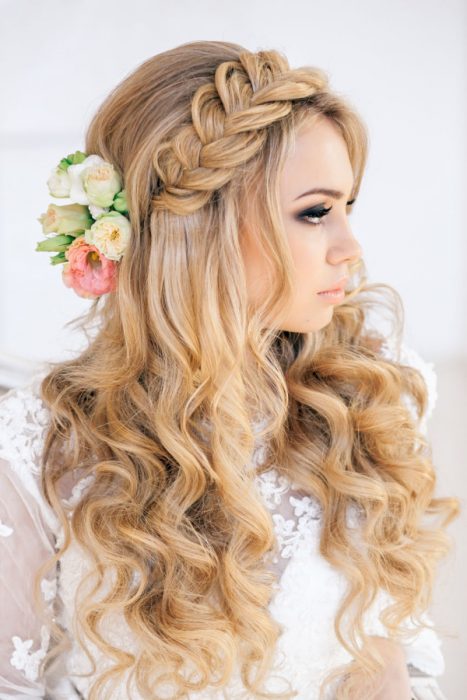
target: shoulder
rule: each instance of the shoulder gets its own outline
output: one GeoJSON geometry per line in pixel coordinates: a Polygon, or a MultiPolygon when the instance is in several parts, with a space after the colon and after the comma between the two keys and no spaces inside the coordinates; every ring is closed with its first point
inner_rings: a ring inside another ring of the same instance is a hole
{"type": "MultiPolygon", "coordinates": [[[[51,416],[48,408],[41,397],[40,386],[48,370],[43,369],[32,376],[24,385],[13,388],[0,396],[0,462],[2,459],[21,481],[23,486],[39,504],[49,524],[55,528],[58,522],[53,512],[44,500],[40,487],[40,479],[45,435],[50,425],[51,416]]],[[[62,478],[60,485],[60,498],[65,505],[72,507],[78,502],[83,492],[94,480],[94,475],[78,478],[71,473],[62,478]]]]}
{"type": "Polygon", "coordinates": [[[43,516],[49,526],[55,530],[58,524],[55,514],[45,501],[40,488],[41,462],[45,433],[49,424],[50,414],[40,396],[40,384],[43,377],[43,372],[38,372],[26,384],[10,389],[0,397],[0,451],[1,469],[6,471],[15,476],[16,483],[20,484],[22,489],[30,495],[39,506],[43,516]]]}
{"type": "Polygon", "coordinates": [[[403,340],[396,342],[396,340],[390,338],[384,340],[379,353],[385,358],[413,368],[419,371],[425,383],[428,395],[428,401],[426,410],[421,422],[420,427],[424,433],[427,429],[427,422],[431,415],[437,402],[438,396],[438,380],[434,363],[425,359],[420,352],[403,340]]]}
{"type": "Polygon", "coordinates": [[[385,339],[381,346],[381,354],[386,358],[412,367],[420,371],[428,386],[436,396],[437,382],[437,377],[434,362],[426,360],[420,352],[403,340],[397,343],[394,339],[385,339]]]}
{"type": "Polygon", "coordinates": [[[40,385],[43,373],[37,373],[26,384],[10,389],[0,397],[0,457],[6,460],[13,461],[19,464],[26,462],[30,463],[35,461],[38,457],[42,447],[43,438],[50,419],[50,414],[40,396],[40,385]]]}

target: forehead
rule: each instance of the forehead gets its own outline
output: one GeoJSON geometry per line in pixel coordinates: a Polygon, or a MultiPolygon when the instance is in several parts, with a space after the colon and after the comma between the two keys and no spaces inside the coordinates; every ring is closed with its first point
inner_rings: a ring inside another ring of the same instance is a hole
{"type": "Polygon", "coordinates": [[[281,198],[291,200],[314,186],[320,186],[341,191],[349,195],[353,187],[354,175],[348,152],[347,144],[338,127],[328,119],[320,118],[305,122],[298,131],[295,138],[295,142],[286,158],[280,181],[281,198]]]}

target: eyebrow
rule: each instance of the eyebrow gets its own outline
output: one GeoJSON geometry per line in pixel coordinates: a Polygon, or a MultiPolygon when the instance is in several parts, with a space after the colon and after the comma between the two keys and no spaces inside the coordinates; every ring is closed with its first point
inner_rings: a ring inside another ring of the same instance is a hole
{"type": "Polygon", "coordinates": [[[314,194],[322,194],[326,196],[329,196],[335,199],[341,199],[344,195],[343,193],[337,190],[332,189],[320,188],[314,188],[307,191],[297,197],[294,201],[303,197],[307,195],[314,194]]]}

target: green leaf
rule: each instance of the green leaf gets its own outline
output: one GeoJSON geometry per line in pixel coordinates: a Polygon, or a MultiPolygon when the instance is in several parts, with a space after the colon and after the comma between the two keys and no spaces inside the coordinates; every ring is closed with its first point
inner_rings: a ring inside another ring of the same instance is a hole
{"type": "Polygon", "coordinates": [[[47,252],[51,252],[55,251],[59,252],[66,251],[71,243],[74,241],[74,237],[64,234],[60,234],[55,236],[39,242],[37,242],[35,250],[40,252],[44,251],[47,252]]]}
{"type": "Polygon", "coordinates": [[[71,163],[65,158],[62,158],[58,166],[58,169],[60,169],[64,171],[67,171],[68,168],[71,163]]]}
{"type": "Polygon", "coordinates": [[[87,155],[83,152],[79,150],[75,151],[75,153],[67,155],[67,158],[70,162],[70,164],[78,164],[82,162],[86,159],[87,155]]]}
{"type": "Polygon", "coordinates": [[[83,162],[87,158],[87,154],[79,150],[78,150],[73,153],[68,155],[60,160],[60,162],[57,168],[66,171],[70,165],[77,164],[83,162]]]}
{"type": "Polygon", "coordinates": [[[50,262],[53,266],[54,265],[67,262],[67,260],[64,252],[60,252],[50,258],[50,262]]]}

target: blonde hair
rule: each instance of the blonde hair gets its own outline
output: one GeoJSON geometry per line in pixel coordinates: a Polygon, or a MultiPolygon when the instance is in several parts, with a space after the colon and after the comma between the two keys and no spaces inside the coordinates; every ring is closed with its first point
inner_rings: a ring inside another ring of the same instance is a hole
{"type": "MultiPolygon", "coordinates": [[[[326,328],[312,333],[294,333],[274,328],[274,319],[291,297],[293,268],[278,205],[278,177],[301,124],[318,117],[332,120],[345,138],[355,177],[354,197],[358,193],[367,157],[367,134],[361,118],[345,99],[330,91],[326,74],[316,67],[290,68],[284,55],[274,50],[249,51],[234,43],[196,40],[152,57],[121,82],[105,100],[87,129],[85,149],[113,163],[122,173],[131,218],[132,240],[119,266],[117,292],[95,300],[82,323],[90,343],[78,357],[55,364],[41,383],[41,395],[52,415],[43,450],[42,490],[61,520],[65,534],[63,545],[47,565],[52,567],[69,547],[71,536],[91,555],[95,586],[76,613],[84,634],[116,663],[96,678],[88,698],[109,697],[126,670],[132,674],[143,697],[156,699],[160,679],[173,681],[179,694],[227,683],[238,660],[243,684],[253,697],[294,697],[294,691],[277,695],[263,691],[281,627],[268,612],[274,578],[263,559],[276,545],[271,516],[252,486],[253,475],[243,467],[250,463],[256,442],[251,422],[259,415],[268,419],[259,436],[269,446],[263,470],[272,465],[323,503],[321,555],[346,575],[350,587],[335,622],[337,637],[356,659],[356,669],[340,668],[328,678],[328,684],[347,674],[336,690],[336,699],[351,697],[352,678],[369,685],[381,666],[366,639],[361,617],[382,586],[396,601],[383,615],[391,635],[408,614],[417,618],[430,602],[435,565],[450,547],[444,528],[457,512],[456,499],[434,498],[435,474],[427,442],[402,401],[404,393],[413,400],[420,418],[427,408],[427,389],[421,373],[379,353],[381,337],[365,328],[368,308],[391,308],[395,334],[402,334],[402,306],[397,292],[387,285],[367,284],[362,260],[352,269],[355,285],[326,328]],[[258,309],[248,306],[240,246],[246,201],[254,200],[254,228],[275,278],[268,296],[258,309]],[[119,610],[142,645],[137,656],[110,643],[98,629],[102,618],[119,610]],[[64,477],[94,476],[68,520],[59,487],[64,477]],[[352,539],[344,519],[349,504],[357,504],[364,517],[363,550],[352,539]],[[96,596],[109,569],[115,573],[113,589],[101,600],[96,596]],[[185,661],[199,671],[199,681],[191,681],[180,672],[185,661]],[[438,514],[442,521],[421,526],[425,514],[438,514]],[[343,626],[344,613],[351,613],[347,629],[343,626]]],[[[47,655],[44,666],[58,653],[58,646],[47,655]]],[[[56,625],[52,628],[57,639],[66,634],[56,625]]]]}

